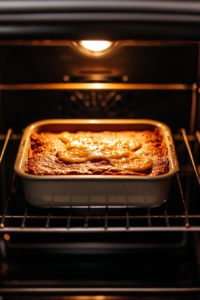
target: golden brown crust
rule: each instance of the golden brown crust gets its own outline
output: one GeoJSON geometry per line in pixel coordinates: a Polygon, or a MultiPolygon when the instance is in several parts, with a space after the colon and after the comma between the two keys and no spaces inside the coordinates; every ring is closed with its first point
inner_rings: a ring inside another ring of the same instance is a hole
{"type": "MultiPolygon", "coordinates": [[[[104,132],[98,133],[98,138],[113,136],[121,137],[126,136],[141,142],[142,146],[136,153],[146,156],[152,159],[153,163],[152,168],[151,168],[145,172],[133,172],[129,170],[120,169],[112,166],[105,160],[97,161],[88,161],[84,163],[66,163],[58,159],[56,154],[59,149],[64,149],[65,145],[62,141],[58,139],[57,134],[45,132],[40,134],[36,133],[31,135],[31,149],[29,149],[28,160],[26,163],[25,172],[37,175],[76,175],[80,174],[85,175],[126,175],[149,176],[155,176],[169,172],[169,164],[167,156],[167,149],[165,144],[162,140],[162,136],[156,128],[154,131],[142,131],[104,132]]],[[[81,132],[81,134],[89,136],[93,135],[95,133],[87,132],[81,132]]]]}

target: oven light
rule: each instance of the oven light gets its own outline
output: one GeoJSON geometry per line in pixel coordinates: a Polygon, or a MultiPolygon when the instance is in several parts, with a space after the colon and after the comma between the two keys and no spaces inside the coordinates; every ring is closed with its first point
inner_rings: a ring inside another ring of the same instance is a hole
{"type": "Polygon", "coordinates": [[[79,52],[81,52],[85,55],[93,57],[97,57],[102,56],[108,53],[117,45],[118,45],[118,42],[114,42],[103,40],[84,40],[80,41],[73,41],[72,43],[76,48],[79,52]]]}
{"type": "Polygon", "coordinates": [[[101,83],[92,83],[94,84],[90,86],[93,87],[95,89],[103,89],[104,85],[101,83]]]}
{"type": "Polygon", "coordinates": [[[99,52],[99,51],[103,51],[109,48],[112,44],[110,41],[101,41],[99,40],[95,41],[91,41],[85,40],[87,41],[81,41],[80,44],[85,48],[90,51],[99,52]]]}

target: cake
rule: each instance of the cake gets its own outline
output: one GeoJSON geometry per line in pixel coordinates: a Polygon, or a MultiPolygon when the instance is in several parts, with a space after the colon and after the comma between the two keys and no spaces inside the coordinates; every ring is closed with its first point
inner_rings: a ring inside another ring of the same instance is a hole
{"type": "Polygon", "coordinates": [[[30,174],[39,175],[124,175],[147,176],[156,176],[169,172],[169,165],[167,148],[158,129],[152,131],[148,130],[142,131],[121,131],[115,132],[111,131],[97,132],[81,131],[74,133],[69,132],[55,133],[48,132],[34,133],[30,135],[31,143],[31,147],[28,153],[28,159],[25,165],[25,172],[30,174]]]}

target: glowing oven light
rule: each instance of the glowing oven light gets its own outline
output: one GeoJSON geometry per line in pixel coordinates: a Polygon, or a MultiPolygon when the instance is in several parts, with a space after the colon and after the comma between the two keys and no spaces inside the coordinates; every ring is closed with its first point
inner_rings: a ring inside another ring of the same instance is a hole
{"type": "Polygon", "coordinates": [[[83,40],[81,41],[73,41],[72,43],[76,48],[78,51],[85,55],[93,57],[99,57],[105,55],[111,51],[118,45],[118,42],[116,40],[115,42],[104,40],[83,40]]]}
{"type": "Polygon", "coordinates": [[[109,48],[112,44],[110,41],[104,41],[96,40],[98,41],[93,41],[85,40],[87,41],[82,41],[80,42],[81,46],[82,46],[88,50],[92,51],[97,52],[103,51],[109,48]]]}

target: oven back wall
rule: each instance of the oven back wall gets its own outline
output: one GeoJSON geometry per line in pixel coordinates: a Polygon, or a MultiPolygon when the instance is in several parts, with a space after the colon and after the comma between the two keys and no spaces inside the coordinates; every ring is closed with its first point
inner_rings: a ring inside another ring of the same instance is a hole
{"type": "MultiPolygon", "coordinates": [[[[119,47],[108,55],[100,58],[94,58],[85,56],[72,47],[65,46],[1,46],[0,54],[1,83],[6,84],[41,83],[49,83],[74,82],[123,82],[125,77],[129,83],[174,83],[193,84],[197,79],[198,46],[194,45],[190,46],[127,46],[119,47]]],[[[146,118],[159,120],[168,124],[174,133],[181,127],[189,128],[191,101],[191,91],[100,91],[73,91],[51,90],[40,91],[35,90],[27,91],[2,91],[1,101],[3,114],[2,131],[5,132],[10,126],[16,133],[20,133],[22,128],[35,121],[50,118],[146,118]]]]}

